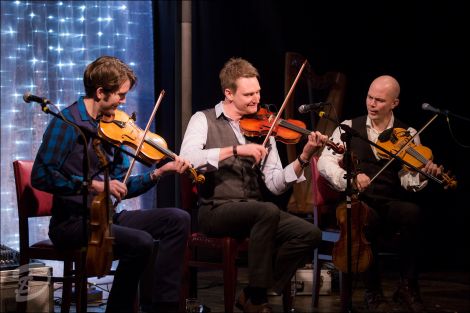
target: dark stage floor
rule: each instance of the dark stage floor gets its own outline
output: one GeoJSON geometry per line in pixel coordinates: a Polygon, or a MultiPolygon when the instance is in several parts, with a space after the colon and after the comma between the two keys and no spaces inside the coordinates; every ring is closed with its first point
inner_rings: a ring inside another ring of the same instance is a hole
{"type": "MultiPolygon", "coordinates": [[[[470,272],[448,272],[426,272],[421,275],[421,290],[423,299],[425,303],[427,312],[470,312],[470,272]]],[[[198,300],[213,312],[224,312],[222,275],[220,271],[204,271],[198,275],[198,300]]],[[[332,290],[331,295],[321,295],[317,309],[312,307],[311,295],[308,294],[309,282],[304,280],[304,292],[300,291],[294,299],[295,312],[341,312],[339,293],[337,289],[335,275],[333,275],[332,290]]],[[[366,312],[363,302],[363,288],[361,282],[354,282],[352,301],[352,308],[354,312],[366,312]]],[[[390,272],[386,272],[383,281],[385,296],[390,297],[395,289],[398,279],[397,275],[390,272]]],[[[282,312],[282,303],[281,296],[269,296],[269,300],[273,307],[275,312],[282,312]]],[[[105,300],[89,306],[88,312],[105,312],[105,300]]],[[[246,285],[246,270],[242,268],[239,273],[238,291],[246,285]]],[[[405,308],[391,302],[394,312],[406,312],[405,308]]],[[[98,285],[106,288],[106,279],[98,285]]],[[[54,310],[60,313],[60,307],[56,305],[54,310]]],[[[301,281],[304,276],[305,272],[297,279],[301,281]]],[[[236,307],[234,312],[241,312],[236,307]]],[[[104,291],[103,298],[108,297],[104,291]]],[[[73,313],[75,308],[70,309],[73,313]]]]}

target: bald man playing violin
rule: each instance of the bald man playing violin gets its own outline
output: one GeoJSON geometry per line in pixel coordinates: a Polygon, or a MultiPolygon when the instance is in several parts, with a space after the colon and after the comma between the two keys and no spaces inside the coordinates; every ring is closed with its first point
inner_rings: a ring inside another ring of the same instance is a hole
{"type": "Polygon", "coordinates": [[[276,145],[275,139],[271,136],[268,147],[252,142],[243,136],[239,123],[244,116],[256,113],[260,102],[260,89],[258,71],[247,61],[241,58],[232,58],[226,62],[219,75],[224,99],[213,108],[197,112],[190,119],[182,144],[181,155],[189,159],[194,166],[205,173],[206,183],[199,186],[200,205],[198,218],[200,230],[210,236],[229,236],[250,239],[248,257],[249,284],[239,296],[236,305],[245,312],[271,312],[272,308],[267,301],[267,288],[280,294],[299,266],[304,266],[306,262],[311,262],[312,252],[321,241],[321,231],[311,223],[283,211],[278,206],[262,196],[261,187],[263,183],[273,194],[280,194],[297,182],[305,180],[303,170],[312,156],[326,141],[327,137],[317,132],[311,132],[299,158],[283,169],[276,145]]]}
{"type": "MultiPolygon", "coordinates": [[[[421,190],[428,184],[426,176],[417,172],[405,170],[402,163],[396,160],[371,182],[372,178],[382,169],[388,160],[380,159],[377,153],[376,148],[357,137],[353,137],[349,149],[357,159],[357,166],[353,182],[360,194],[359,199],[363,201],[371,208],[370,217],[365,232],[366,238],[370,241],[374,257],[368,270],[364,273],[365,293],[365,302],[368,309],[372,312],[392,312],[389,304],[384,296],[380,280],[379,266],[377,260],[377,238],[385,229],[400,233],[401,271],[401,280],[398,288],[393,296],[394,300],[403,304],[408,312],[419,312],[424,310],[423,303],[419,292],[418,279],[417,257],[420,246],[421,226],[420,207],[412,201],[413,192],[421,190]]],[[[408,130],[412,136],[416,134],[416,130],[406,125],[394,116],[393,109],[399,105],[400,86],[396,79],[391,76],[385,75],[376,78],[370,85],[366,98],[367,115],[342,122],[366,138],[375,143],[385,130],[393,128],[402,128],[408,130]]],[[[343,155],[333,153],[325,148],[318,162],[318,168],[321,175],[328,180],[335,189],[343,192],[346,188],[345,169],[341,166],[343,155]]],[[[437,177],[443,173],[441,167],[429,161],[421,168],[422,172],[437,177]]],[[[332,136],[332,140],[337,142],[341,140],[341,128],[336,128],[332,136]]],[[[414,143],[420,145],[419,136],[414,136],[414,143]]]]}
{"type": "MultiPolygon", "coordinates": [[[[114,214],[111,232],[114,237],[113,244],[113,254],[119,261],[107,303],[106,312],[133,312],[139,280],[150,259],[154,246],[154,240],[159,240],[158,254],[154,264],[154,280],[152,294],[153,312],[180,312],[179,298],[183,267],[183,259],[189,232],[190,218],[187,212],[177,208],[158,208],[142,210],[123,210],[114,214]]],[[[31,180],[34,187],[53,194],[53,206],[49,229],[49,237],[58,249],[84,246],[84,242],[82,188],[84,183],[83,164],[84,140],[76,129],[58,118],[54,118],[50,123],[44,134],[42,143],[37,154],[33,167],[31,180]]],[[[85,131],[90,168],[90,176],[98,173],[101,165],[91,142],[97,133],[99,115],[112,116],[119,105],[126,103],[127,94],[138,80],[130,67],[115,57],[103,56],[89,64],[84,73],[85,95],[62,111],[63,116],[85,131]]],[[[110,165],[109,192],[115,199],[120,200],[140,195],[154,187],[161,177],[173,173],[183,174],[189,167],[189,162],[178,156],[174,160],[145,173],[137,175],[131,175],[124,185],[123,179],[130,165],[129,158],[119,150],[109,145],[101,144],[110,165]]],[[[88,182],[88,206],[91,207],[92,198],[104,191],[103,175],[98,175],[88,182]]]]}

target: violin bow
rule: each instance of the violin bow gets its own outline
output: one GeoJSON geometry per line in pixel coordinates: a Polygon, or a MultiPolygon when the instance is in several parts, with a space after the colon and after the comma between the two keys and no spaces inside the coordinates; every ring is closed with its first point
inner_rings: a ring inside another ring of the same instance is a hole
{"type": "MultiPolygon", "coordinates": [[[[157,111],[159,107],[165,93],[165,92],[166,91],[162,90],[157,100],[151,115],[148,121],[142,137],[138,146],[135,152],[134,158],[132,158],[132,160],[128,170],[123,180],[124,185],[125,184],[130,175],[135,163],[136,159],[138,156],[140,152],[145,141],[146,136],[149,130],[150,126],[153,121],[157,111]]],[[[115,208],[119,202],[118,200],[114,205],[115,208]]]]}
{"type": "Polygon", "coordinates": [[[281,115],[287,104],[288,100],[289,100],[294,89],[308,61],[309,60],[305,59],[293,83],[290,88],[289,92],[287,94],[281,107],[276,115],[274,120],[262,144],[265,148],[273,131],[279,120],[281,115]]]}
{"type": "Polygon", "coordinates": [[[285,108],[290,97],[308,61],[307,58],[303,63],[287,95],[272,124],[264,140],[263,145],[265,148],[267,144],[275,126],[277,125],[278,121],[280,118],[280,116],[285,108]]]}
{"type": "MultiPolygon", "coordinates": [[[[406,144],[401,147],[394,155],[396,156],[401,152],[408,147],[415,137],[418,135],[426,128],[437,118],[438,114],[435,114],[425,125],[408,140],[406,144]]],[[[378,171],[375,175],[376,176],[372,177],[369,184],[373,182],[391,163],[395,160],[395,158],[391,158],[383,167],[383,168],[378,171]]],[[[436,181],[437,182],[442,184],[442,181],[441,181],[434,177],[423,172],[418,169],[415,169],[419,172],[427,177],[436,181]]]]}

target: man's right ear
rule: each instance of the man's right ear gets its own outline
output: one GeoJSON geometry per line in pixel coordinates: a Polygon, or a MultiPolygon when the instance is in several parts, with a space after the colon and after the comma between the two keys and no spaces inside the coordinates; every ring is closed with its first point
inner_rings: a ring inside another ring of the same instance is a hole
{"type": "Polygon", "coordinates": [[[95,91],[95,97],[94,97],[97,102],[102,99],[104,99],[106,95],[104,91],[103,87],[98,87],[95,91]]]}
{"type": "Polygon", "coordinates": [[[225,98],[230,101],[233,101],[234,96],[232,90],[230,88],[226,88],[224,91],[225,98]]]}

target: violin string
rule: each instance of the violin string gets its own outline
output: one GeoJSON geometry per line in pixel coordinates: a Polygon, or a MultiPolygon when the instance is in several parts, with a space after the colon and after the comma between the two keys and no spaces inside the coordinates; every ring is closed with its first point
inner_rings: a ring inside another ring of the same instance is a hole
{"type": "Polygon", "coordinates": [[[284,120],[281,120],[279,124],[281,126],[283,126],[294,131],[299,132],[297,133],[302,133],[306,135],[309,135],[311,132],[308,130],[304,128],[302,128],[294,124],[288,122],[284,120]]]}
{"type": "Polygon", "coordinates": [[[412,147],[411,147],[406,150],[410,155],[411,155],[417,159],[419,161],[424,164],[426,164],[429,160],[426,158],[412,147]]]}
{"type": "MultiPolygon", "coordinates": [[[[407,153],[408,152],[419,161],[423,164],[426,164],[429,160],[412,147],[411,147],[407,149],[407,153]]],[[[452,180],[451,179],[446,173],[442,173],[442,175],[441,175],[444,181],[448,183],[452,180]]],[[[429,174],[434,177],[436,176],[429,174]]]]}

